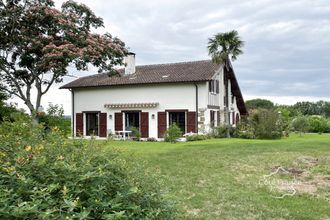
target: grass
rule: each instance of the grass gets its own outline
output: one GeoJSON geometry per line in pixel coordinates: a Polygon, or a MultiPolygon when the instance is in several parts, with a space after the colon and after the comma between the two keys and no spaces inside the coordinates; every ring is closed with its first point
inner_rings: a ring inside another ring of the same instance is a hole
{"type": "Polygon", "coordinates": [[[309,134],[302,137],[295,135],[279,140],[255,140],[233,139],[212,139],[204,141],[171,144],[158,142],[109,142],[107,146],[119,149],[128,157],[145,165],[148,170],[159,173],[159,180],[169,197],[177,203],[180,218],[185,219],[295,219],[299,220],[306,219],[330,219],[330,178],[324,179],[325,185],[318,186],[316,177],[326,177],[330,171],[330,135],[317,135],[309,134]],[[282,195],[286,192],[268,184],[281,180],[292,181],[294,177],[290,175],[277,175],[271,176],[271,181],[265,182],[264,175],[270,174],[276,166],[299,169],[304,171],[305,177],[297,177],[299,181],[313,182],[313,186],[317,186],[317,191],[309,192],[299,192],[292,196],[288,196],[281,199],[273,197],[282,195]],[[317,158],[317,163],[312,165],[299,163],[299,158],[317,158]]]}

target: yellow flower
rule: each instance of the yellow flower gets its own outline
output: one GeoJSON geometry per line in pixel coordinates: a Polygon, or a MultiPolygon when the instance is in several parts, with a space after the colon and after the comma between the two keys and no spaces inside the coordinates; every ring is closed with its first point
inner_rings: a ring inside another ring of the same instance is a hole
{"type": "Polygon", "coordinates": [[[59,128],[55,126],[52,130],[54,131],[52,132],[58,132],[59,130],[59,128]]]}
{"type": "Polygon", "coordinates": [[[14,166],[12,166],[3,168],[1,169],[9,174],[15,172],[16,170],[14,166]]]}
{"type": "Polygon", "coordinates": [[[44,149],[44,146],[41,144],[39,144],[37,148],[38,151],[40,151],[44,149]]]}
{"type": "Polygon", "coordinates": [[[26,161],[25,160],[24,158],[20,157],[19,156],[16,160],[17,163],[21,165],[24,165],[26,161]]]}
{"type": "Polygon", "coordinates": [[[26,146],[23,148],[27,151],[31,151],[32,147],[29,145],[27,146],[26,146]]]}
{"type": "Polygon", "coordinates": [[[64,160],[64,157],[61,155],[57,157],[57,160],[64,160]]]}

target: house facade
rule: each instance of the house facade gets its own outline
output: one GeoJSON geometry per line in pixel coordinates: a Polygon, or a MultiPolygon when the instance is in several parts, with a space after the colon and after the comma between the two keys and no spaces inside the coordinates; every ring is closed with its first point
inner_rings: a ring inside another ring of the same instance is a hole
{"type": "Polygon", "coordinates": [[[106,73],[83,77],[61,87],[72,91],[72,128],[75,135],[106,137],[117,132],[129,131],[134,127],[140,131],[142,138],[151,138],[162,139],[167,128],[173,123],[177,123],[183,133],[209,133],[213,127],[225,124],[236,126],[242,116],[247,113],[241,93],[232,67],[227,68],[222,65],[216,65],[210,60],[165,64],[135,66],[135,54],[130,54],[126,59],[127,67],[118,70],[119,76],[110,76],[106,73]]]}

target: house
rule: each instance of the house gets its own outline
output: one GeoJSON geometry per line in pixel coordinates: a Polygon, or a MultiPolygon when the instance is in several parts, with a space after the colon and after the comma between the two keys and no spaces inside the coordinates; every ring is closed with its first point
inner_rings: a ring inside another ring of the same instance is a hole
{"type": "Polygon", "coordinates": [[[133,127],[138,128],[142,138],[162,138],[166,130],[172,123],[176,123],[184,133],[208,133],[212,127],[227,124],[235,126],[243,115],[247,114],[247,112],[241,92],[232,67],[227,68],[223,65],[216,65],[210,60],[163,64],[135,66],[135,54],[131,53],[125,58],[126,67],[118,70],[120,76],[110,76],[106,73],[93,75],[77,79],[61,87],[72,91],[72,127],[75,135],[107,137],[108,134],[123,131],[129,131],[133,127]]]}

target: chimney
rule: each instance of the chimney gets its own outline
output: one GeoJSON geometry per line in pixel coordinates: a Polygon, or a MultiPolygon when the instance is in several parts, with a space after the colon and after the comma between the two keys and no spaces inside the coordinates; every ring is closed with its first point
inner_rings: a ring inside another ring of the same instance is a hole
{"type": "Polygon", "coordinates": [[[125,58],[124,57],[124,62],[126,66],[125,67],[125,75],[127,75],[134,74],[136,70],[135,67],[135,53],[129,52],[125,58]]]}

